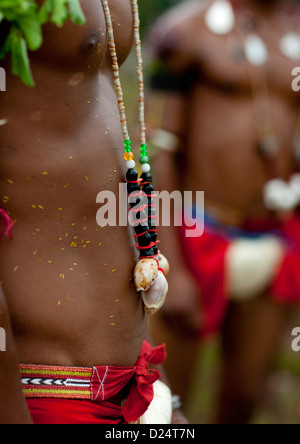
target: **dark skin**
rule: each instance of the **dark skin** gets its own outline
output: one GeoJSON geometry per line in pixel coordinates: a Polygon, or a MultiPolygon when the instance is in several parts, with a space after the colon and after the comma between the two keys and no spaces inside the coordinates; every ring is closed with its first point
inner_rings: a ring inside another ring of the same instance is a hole
{"type": "MultiPolygon", "coordinates": [[[[0,116],[9,122],[1,128],[0,161],[0,181],[2,206],[16,222],[13,230],[14,240],[4,239],[1,244],[1,310],[4,314],[0,326],[9,328],[8,352],[0,354],[0,423],[31,422],[20,387],[17,363],[73,366],[109,365],[122,366],[134,365],[139,355],[146,328],[146,318],[141,300],[131,281],[135,258],[131,235],[126,228],[112,227],[101,228],[96,223],[96,196],[102,189],[118,193],[119,183],[124,181],[122,150],[123,142],[111,70],[111,59],[106,44],[106,27],[101,2],[97,0],[83,0],[81,4],[87,19],[86,26],[78,27],[69,22],[59,29],[52,25],[44,26],[44,44],[38,52],[30,54],[31,65],[36,85],[31,90],[10,74],[10,59],[6,59],[2,65],[7,71],[7,92],[0,94],[0,116]]],[[[132,18],[131,1],[109,1],[115,25],[117,51],[121,65],[127,57],[132,47],[132,18]]]]}
{"type": "Polygon", "coordinates": [[[4,407],[1,400],[1,423],[6,424],[31,424],[31,418],[24,398],[22,394],[18,365],[17,353],[7,306],[2,288],[0,290],[0,326],[5,329],[6,335],[6,352],[0,352],[0,397],[3,401],[4,407]]]}
{"type": "MultiPolygon", "coordinates": [[[[211,2],[194,1],[180,6],[160,23],[154,33],[164,55],[163,60],[174,73],[184,75],[192,68],[197,75],[191,94],[167,93],[158,99],[164,106],[160,127],[181,137],[181,151],[176,156],[168,152],[162,152],[157,156],[156,175],[160,189],[172,191],[176,189],[194,191],[205,190],[206,207],[222,222],[238,226],[240,218],[268,218],[270,214],[264,205],[262,191],[264,185],[268,178],[266,166],[257,151],[257,127],[253,110],[253,97],[246,61],[238,62],[229,54],[226,37],[215,35],[207,29],[203,17],[211,2]]],[[[259,301],[233,306],[230,311],[229,319],[224,328],[224,377],[222,383],[222,400],[218,423],[244,423],[248,421],[268,371],[274,352],[278,336],[287,317],[287,309],[258,294],[259,301]],[[249,327],[266,341],[258,341],[246,332],[249,327]],[[230,346],[238,332],[243,341],[236,341],[233,350],[230,346]]],[[[161,230],[160,235],[166,247],[166,255],[172,259],[172,269],[169,279],[170,291],[168,300],[161,314],[154,319],[153,335],[159,340],[168,335],[169,358],[167,366],[174,389],[185,397],[198,347],[197,341],[192,339],[200,324],[199,291],[181,253],[176,230],[161,230]]],[[[299,106],[299,96],[291,89],[291,73],[296,64],[280,53],[278,45],[284,29],[290,30],[289,18],[281,14],[281,9],[287,1],[253,1],[243,0],[243,4],[254,13],[258,22],[263,23],[258,32],[268,47],[269,57],[266,68],[272,117],[281,142],[278,160],[280,177],[287,179],[295,169],[292,146],[299,106]]]]}

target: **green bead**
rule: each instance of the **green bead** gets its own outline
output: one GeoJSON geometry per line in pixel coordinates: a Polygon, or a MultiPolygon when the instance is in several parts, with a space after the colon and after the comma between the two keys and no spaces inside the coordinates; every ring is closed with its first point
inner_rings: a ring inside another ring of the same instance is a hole
{"type": "Polygon", "coordinates": [[[125,140],[124,143],[125,148],[131,148],[131,141],[129,140],[125,140]]]}
{"type": "Polygon", "coordinates": [[[127,153],[132,151],[131,147],[125,147],[124,151],[127,152],[127,153]]]}
{"type": "Polygon", "coordinates": [[[139,158],[141,164],[145,164],[149,163],[149,159],[148,156],[141,156],[140,159],[139,158]]]}
{"type": "Polygon", "coordinates": [[[142,149],[140,150],[147,150],[147,148],[148,148],[146,144],[142,144],[140,148],[142,149]]]}

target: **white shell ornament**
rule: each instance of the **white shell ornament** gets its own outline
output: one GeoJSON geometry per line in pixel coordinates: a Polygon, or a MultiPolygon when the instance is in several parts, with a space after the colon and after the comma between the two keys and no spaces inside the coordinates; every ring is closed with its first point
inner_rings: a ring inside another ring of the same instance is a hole
{"type": "Polygon", "coordinates": [[[140,260],[137,264],[134,271],[134,280],[136,288],[138,292],[142,291],[147,292],[154,283],[158,275],[158,264],[156,260],[150,258],[146,258],[140,260]]]}
{"type": "Polygon", "coordinates": [[[153,315],[162,308],[166,300],[167,295],[168,291],[168,283],[163,273],[159,270],[156,280],[148,291],[142,293],[142,296],[145,308],[145,312],[149,315],[153,315]]]}
{"type": "Polygon", "coordinates": [[[300,203],[300,174],[298,173],[292,176],[290,181],[290,185],[298,196],[299,201],[300,203]]]}
{"type": "Polygon", "coordinates": [[[300,35],[296,33],[292,32],[289,33],[283,36],[280,42],[280,50],[282,54],[294,61],[299,61],[300,59],[300,35]]]}
{"type": "Polygon", "coordinates": [[[272,211],[288,211],[292,210],[296,208],[299,202],[299,196],[297,192],[296,187],[280,179],[275,179],[270,181],[265,185],[264,190],[264,198],[265,204],[268,209],[272,211]]]}
{"type": "Polygon", "coordinates": [[[157,258],[159,263],[159,267],[164,271],[165,276],[169,276],[168,275],[170,271],[170,266],[169,262],[165,256],[161,254],[159,254],[157,258]]]}
{"type": "Polygon", "coordinates": [[[263,40],[259,36],[252,34],[245,38],[244,44],[245,52],[246,57],[249,62],[250,63],[255,66],[262,66],[267,62],[268,58],[268,50],[263,40]]]}
{"type": "Polygon", "coordinates": [[[208,10],[205,16],[205,23],[209,30],[215,34],[220,35],[224,35],[228,34],[234,30],[235,24],[235,17],[233,9],[231,5],[228,1],[223,0],[219,0],[214,2],[208,10]]]}

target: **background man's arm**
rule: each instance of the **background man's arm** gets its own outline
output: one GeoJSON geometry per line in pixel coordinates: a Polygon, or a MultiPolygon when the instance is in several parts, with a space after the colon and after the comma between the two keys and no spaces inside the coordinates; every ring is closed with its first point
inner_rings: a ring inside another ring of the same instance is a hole
{"type": "MultiPolygon", "coordinates": [[[[187,267],[183,256],[179,238],[179,232],[178,228],[174,226],[171,218],[171,227],[160,227],[159,230],[160,239],[162,243],[164,253],[171,263],[171,271],[168,277],[169,287],[169,294],[165,305],[162,310],[163,315],[170,325],[177,329],[181,330],[188,334],[193,334],[199,331],[201,324],[201,318],[199,306],[199,289],[196,284],[192,275],[187,267]]],[[[183,95],[173,92],[168,93],[164,93],[164,99],[160,98],[160,103],[164,103],[164,108],[163,117],[160,128],[177,136],[178,138],[178,146],[175,152],[164,150],[158,151],[153,161],[155,181],[156,188],[160,191],[167,191],[171,193],[175,190],[181,190],[182,186],[182,178],[180,174],[181,157],[184,153],[182,148],[185,146],[185,142],[182,129],[183,120],[186,110],[186,101],[183,95]]],[[[171,205],[171,215],[175,213],[171,205]]]]}
{"type": "MultiPolygon", "coordinates": [[[[155,184],[158,191],[167,191],[182,190],[183,178],[181,174],[185,153],[188,148],[186,137],[188,119],[189,97],[189,86],[193,80],[194,72],[194,64],[191,56],[186,50],[187,46],[185,24],[175,20],[175,25],[172,16],[163,17],[154,28],[149,39],[155,59],[152,80],[152,89],[149,95],[148,106],[148,119],[151,128],[150,140],[157,133],[166,136],[165,142],[161,140],[162,149],[158,150],[153,163],[155,184]]],[[[185,333],[190,334],[198,333],[201,326],[201,314],[199,298],[199,289],[192,275],[187,267],[183,256],[179,238],[179,232],[177,227],[172,226],[164,228],[160,226],[159,233],[164,253],[171,263],[171,273],[168,277],[169,287],[169,293],[166,304],[162,310],[162,314],[169,324],[185,333]]]]}

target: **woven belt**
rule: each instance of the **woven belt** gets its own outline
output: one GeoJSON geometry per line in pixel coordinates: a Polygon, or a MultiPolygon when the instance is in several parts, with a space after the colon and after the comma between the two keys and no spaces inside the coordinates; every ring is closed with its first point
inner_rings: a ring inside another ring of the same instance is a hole
{"type": "Polygon", "coordinates": [[[35,365],[20,365],[21,379],[24,394],[26,398],[45,398],[86,399],[93,400],[93,395],[91,386],[93,374],[96,370],[92,367],[87,368],[75,367],[39,366],[35,365]]]}
{"type": "Polygon", "coordinates": [[[20,365],[20,369],[23,392],[26,398],[48,398],[88,400],[99,404],[106,401],[119,407],[118,413],[129,423],[137,421],[147,410],[152,401],[153,385],[161,377],[157,370],[149,369],[149,362],[158,365],[166,359],[165,345],[153,348],[148,342],[144,341],[140,355],[134,366],[128,367],[105,366],[81,367],[70,367],[35,365],[20,365]],[[124,406],[120,403],[126,399],[124,406]]]}

